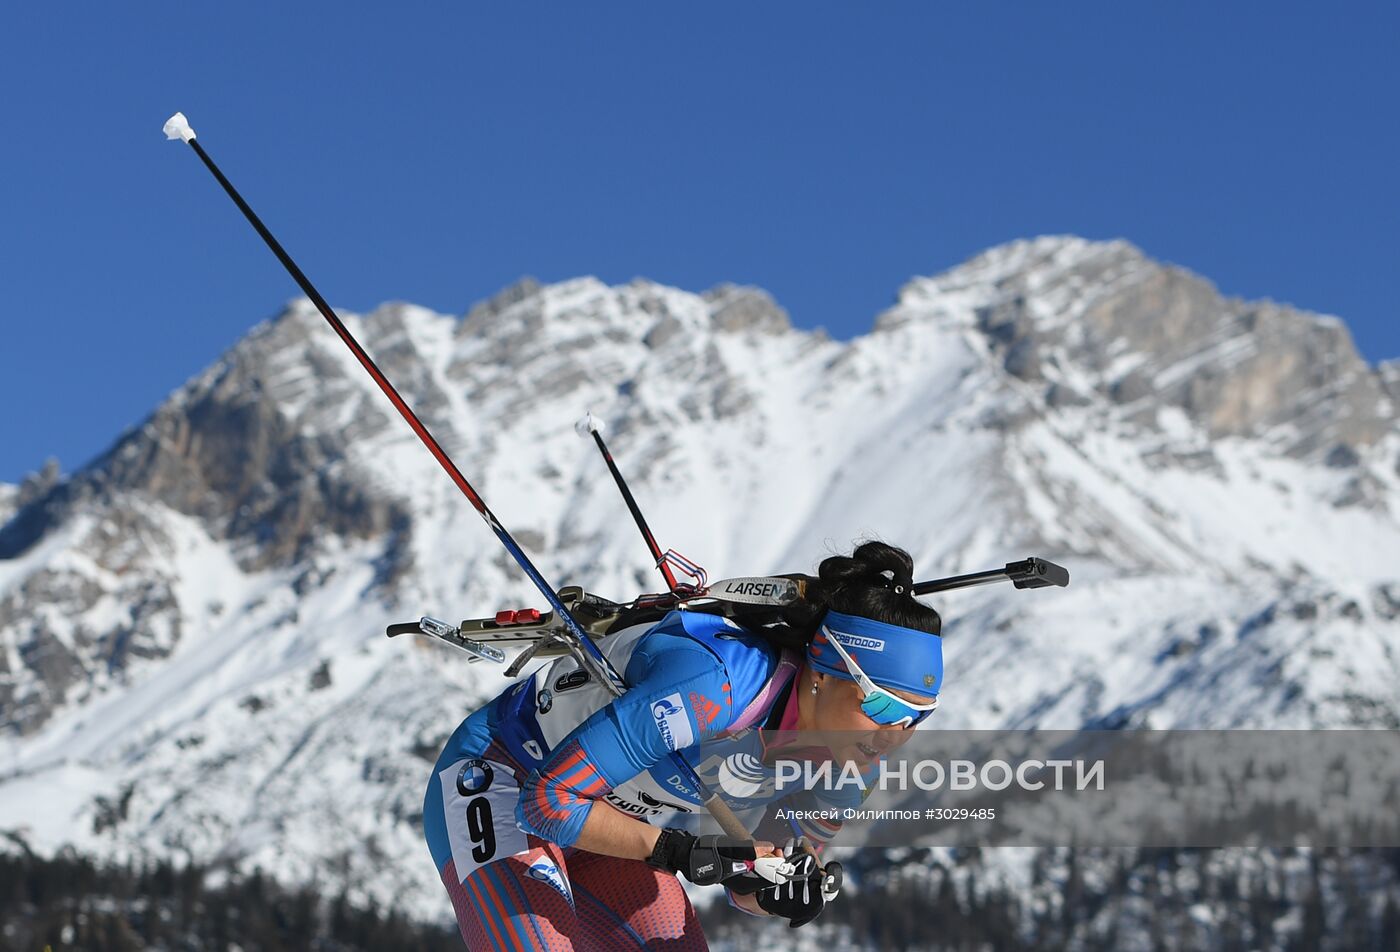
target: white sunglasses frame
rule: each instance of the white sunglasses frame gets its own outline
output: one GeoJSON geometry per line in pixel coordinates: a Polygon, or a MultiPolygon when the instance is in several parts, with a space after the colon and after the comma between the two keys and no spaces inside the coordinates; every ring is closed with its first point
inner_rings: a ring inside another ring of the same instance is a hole
{"type": "MultiPolygon", "coordinates": [[[[828,642],[832,644],[850,672],[854,675],[856,682],[865,694],[865,701],[873,694],[881,694],[913,710],[926,713],[939,709],[939,695],[933,695],[933,701],[927,704],[917,704],[876,685],[840,644],[835,632],[829,626],[822,624],[822,630],[828,642]]],[[[902,725],[907,729],[916,725],[912,722],[902,725]]],[[[902,721],[896,721],[892,726],[901,726],[902,721]]]]}

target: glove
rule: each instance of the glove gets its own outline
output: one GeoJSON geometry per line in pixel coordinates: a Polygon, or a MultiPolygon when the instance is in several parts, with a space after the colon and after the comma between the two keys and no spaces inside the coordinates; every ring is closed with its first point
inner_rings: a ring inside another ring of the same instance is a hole
{"type": "Polygon", "coordinates": [[[793,867],[793,873],[786,883],[760,889],[757,894],[757,904],[764,911],[772,915],[788,919],[791,928],[796,928],[813,920],[820,914],[826,903],[838,896],[842,880],[842,872],[839,863],[829,862],[824,869],[818,864],[817,856],[809,852],[797,852],[791,847],[792,854],[788,857],[793,867]]]}
{"type": "Polygon", "coordinates": [[[698,837],[679,829],[667,828],[662,831],[647,862],[654,868],[682,875],[695,885],[713,885],[749,872],[756,853],[753,842],[719,834],[705,834],[698,837]]]}

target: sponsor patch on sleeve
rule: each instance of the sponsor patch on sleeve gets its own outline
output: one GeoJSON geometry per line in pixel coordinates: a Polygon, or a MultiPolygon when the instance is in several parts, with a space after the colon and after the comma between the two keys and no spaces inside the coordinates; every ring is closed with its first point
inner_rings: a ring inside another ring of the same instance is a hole
{"type": "Polygon", "coordinates": [[[693,730],[680,693],[677,692],[653,702],[651,708],[654,721],[661,736],[667,747],[672,750],[680,750],[692,746],[695,741],[693,730]]]}

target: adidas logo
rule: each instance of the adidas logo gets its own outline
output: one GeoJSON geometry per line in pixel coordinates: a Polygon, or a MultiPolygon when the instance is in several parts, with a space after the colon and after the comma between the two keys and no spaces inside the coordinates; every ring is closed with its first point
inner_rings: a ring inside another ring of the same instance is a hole
{"type": "Polygon", "coordinates": [[[690,692],[689,700],[697,722],[702,727],[707,727],[712,723],[722,710],[721,706],[698,692],[690,692]]]}

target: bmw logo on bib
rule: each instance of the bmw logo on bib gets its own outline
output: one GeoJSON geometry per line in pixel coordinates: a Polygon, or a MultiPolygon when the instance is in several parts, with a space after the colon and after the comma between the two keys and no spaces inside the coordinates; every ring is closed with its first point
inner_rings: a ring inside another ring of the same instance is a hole
{"type": "Polygon", "coordinates": [[[492,783],[494,772],[490,764],[481,759],[472,759],[465,762],[458,773],[456,784],[459,794],[465,797],[480,793],[488,788],[492,783]]]}

